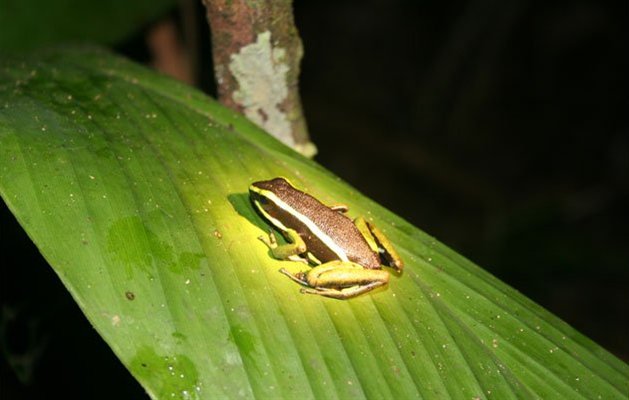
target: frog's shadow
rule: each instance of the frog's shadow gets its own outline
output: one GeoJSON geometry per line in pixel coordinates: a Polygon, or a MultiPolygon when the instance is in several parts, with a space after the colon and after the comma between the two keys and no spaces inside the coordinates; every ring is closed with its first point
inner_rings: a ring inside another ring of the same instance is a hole
{"type": "Polygon", "coordinates": [[[241,193],[233,193],[228,195],[227,198],[233,208],[241,217],[245,218],[248,222],[264,231],[269,231],[269,226],[259,214],[251,202],[249,194],[246,192],[241,193]]]}
{"type": "MultiPolygon", "coordinates": [[[[228,195],[227,198],[235,211],[238,214],[253,225],[258,227],[263,232],[269,233],[274,230],[259,213],[252,203],[250,198],[249,193],[234,193],[228,195]]],[[[280,243],[285,243],[284,235],[280,234],[281,235],[275,235],[277,239],[280,243]]],[[[272,252],[268,248],[268,256],[273,258],[272,252]]],[[[262,232],[257,238],[259,239],[265,235],[262,232]]]]}

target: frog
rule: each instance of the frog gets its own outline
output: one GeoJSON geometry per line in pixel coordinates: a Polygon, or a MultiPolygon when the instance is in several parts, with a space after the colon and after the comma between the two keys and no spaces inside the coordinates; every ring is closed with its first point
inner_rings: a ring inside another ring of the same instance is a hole
{"type": "Polygon", "coordinates": [[[285,239],[285,243],[279,244],[273,229],[258,238],[268,247],[274,258],[302,263],[312,267],[293,274],[283,267],[279,271],[301,286],[301,293],[317,295],[340,300],[350,299],[384,286],[389,283],[390,273],[382,267],[392,268],[396,274],[401,275],[405,264],[387,237],[371,222],[360,216],[353,220],[347,216],[350,207],[343,204],[326,205],[315,197],[297,188],[285,177],[276,177],[271,179],[253,182],[249,187],[249,197],[254,207],[261,216],[280,232],[285,239]]]}

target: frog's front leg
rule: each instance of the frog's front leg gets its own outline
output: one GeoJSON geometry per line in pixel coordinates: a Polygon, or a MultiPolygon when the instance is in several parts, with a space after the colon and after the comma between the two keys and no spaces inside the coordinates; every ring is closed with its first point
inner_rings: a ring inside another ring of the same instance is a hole
{"type": "Polygon", "coordinates": [[[359,217],[354,220],[354,223],[368,243],[372,250],[377,253],[380,257],[382,264],[395,269],[399,272],[402,271],[404,264],[397,252],[387,237],[373,224],[368,222],[363,217],[359,217]]]}
{"type": "Polygon", "coordinates": [[[287,260],[301,262],[308,264],[308,260],[300,255],[306,252],[306,244],[300,236],[295,230],[289,229],[284,234],[288,242],[288,243],[281,245],[277,243],[277,240],[273,231],[269,232],[268,236],[260,236],[259,239],[269,247],[274,258],[283,260],[287,260]]]}
{"type": "Polygon", "coordinates": [[[310,270],[293,274],[283,268],[279,271],[286,275],[294,281],[304,286],[301,291],[303,293],[314,294],[339,299],[349,299],[370,291],[378,287],[386,285],[389,280],[389,275],[386,271],[373,269],[364,269],[361,265],[351,262],[335,260],[315,267],[310,270]]]}

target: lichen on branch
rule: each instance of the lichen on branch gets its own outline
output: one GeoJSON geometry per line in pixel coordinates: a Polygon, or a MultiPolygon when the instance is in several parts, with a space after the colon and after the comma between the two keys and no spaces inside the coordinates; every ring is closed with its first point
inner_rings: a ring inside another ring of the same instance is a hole
{"type": "Polygon", "coordinates": [[[232,54],[229,70],[234,77],[239,87],[232,93],[235,102],[242,106],[245,116],[268,131],[273,131],[274,135],[287,144],[292,142],[290,122],[287,116],[279,106],[286,101],[288,90],[286,77],[289,67],[286,62],[286,51],[279,47],[273,48],[270,41],[271,36],[269,30],[259,34],[255,42],[241,48],[237,54],[232,54]]]}

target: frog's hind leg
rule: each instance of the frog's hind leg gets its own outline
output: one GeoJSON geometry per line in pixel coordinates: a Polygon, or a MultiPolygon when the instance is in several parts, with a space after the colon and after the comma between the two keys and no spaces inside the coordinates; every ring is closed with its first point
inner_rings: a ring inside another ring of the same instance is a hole
{"type": "Polygon", "coordinates": [[[368,222],[363,217],[359,217],[354,220],[354,223],[368,243],[371,249],[379,255],[381,260],[382,264],[393,268],[399,272],[402,271],[404,264],[397,252],[387,237],[373,224],[368,222]]]}
{"type": "Polygon", "coordinates": [[[335,260],[312,268],[312,269],[294,274],[282,268],[280,272],[299,284],[305,287],[301,288],[301,293],[314,294],[337,299],[349,299],[370,291],[378,287],[386,285],[389,280],[389,276],[388,272],[378,269],[365,269],[359,264],[335,260]]]}
{"type": "Polygon", "coordinates": [[[378,287],[386,285],[386,282],[379,281],[375,281],[365,285],[356,285],[351,287],[339,289],[327,288],[304,288],[300,289],[301,293],[309,294],[313,294],[320,295],[326,297],[343,300],[352,298],[368,292],[378,287]]]}

